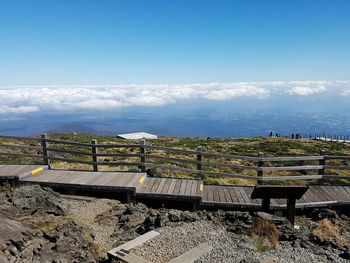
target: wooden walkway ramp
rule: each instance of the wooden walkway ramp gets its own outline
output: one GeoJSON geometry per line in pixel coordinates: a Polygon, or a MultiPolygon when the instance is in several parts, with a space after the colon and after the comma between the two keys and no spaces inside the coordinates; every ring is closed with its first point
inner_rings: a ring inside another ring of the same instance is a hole
{"type": "MultiPolygon", "coordinates": [[[[261,207],[261,200],[257,199],[251,199],[251,194],[254,187],[248,186],[233,186],[211,185],[205,185],[203,193],[202,204],[203,207],[210,207],[231,209],[238,208],[248,208],[261,207]]],[[[337,204],[342,205],[350,204],[350,186],[322,186],[317,185],[313,186],[309,186],[309,188],[302,198],[297,201],[296,208],[309,207],[319,207],[333,205],[337,204]]],[[[279,208],[286,207],[286,201],[282,199],[271,199],[271,208],[279,208]]]]}
{"type": "MultiPolygon", "coordinates": [[[[246,209],[256,209],[261,207],[261,200],[250,199],[253,187],[249,186],[233,186],[211,185],[203,185],[202,180],[147,177],[145,173],[118,172],[69,171],[63,170],[49,170],[47,165],[0,165],[0,181],[17,181],[22,184],[38,184],[51,187],[56,190],[71,194],[88,193],[93,192],[105,197],[121,197],[128,202],[135,200],[147,200],[189,202],[193,203],[195,208],[214,208],[235,209],[239,208],[246,209]]],[[[296,208],[311,207],[317,207],[337,205],[350,205],[350,186],[326,186],[316,185],[310,187],[303,197],[297,201],[296,208]]],[[[285,200],[271,199],[271,208],[281,208],[286,207],[285,200]]]]}

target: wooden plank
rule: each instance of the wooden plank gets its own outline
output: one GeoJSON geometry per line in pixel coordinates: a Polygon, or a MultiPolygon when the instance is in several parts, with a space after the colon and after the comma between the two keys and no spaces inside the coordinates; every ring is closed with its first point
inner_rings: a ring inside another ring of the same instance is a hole
{"type": "Polygon", "coordinates": [[[316,192],[315,188],[312,188],[307,190],[311,190],[309,192],[310,200],[313,202],[318,201],[320,197],[318,193],[316,192]]]}
{"type": "Polygon", "coordinates": [[[331,194],[334,199],[334,200],[339,201],[343,200],[342,199],[342,196],[337,192],[339,191],[335,191],[332,186],[327,186],[327,189],[331,194]]]}
{"type": "Polygon", "coordinates": [[[159,186],[161,182],[161,178],[154,178],[154,182],[155,181],[151,188],[150,187],[150,192],[153,193],[157,193],[157,191],[156,191],[159,186]]]}
{"type": "Polygon", "coordinates": [[[134,254],[129,252],[130,251],[125,250],[121,250],[116,252],[116,257],[120,259],[125,262],[130,263],[152,263],[148,261],[147,261],[143,258],[134,254]]]}
{"type": "Polygon", "coordinates": [[[126,186],[131,182],[133,178],[131,174],[127,176],[128,175],[123,174],[119,174],[111,175],[104,174],[107,178],[107,176],[112,178],[115,179],[111,182],[110,183],[117,186],[117,185],[126,186]]]}
{"type": "Polygon", "coordinates": [[[100,184],[102,185],[109,186],[107,185],[116,186],[127,186],[129,182],[130,182],[132,178],[130,176],[121,174],[119,175],[109,175],[103,174],[103,178],[104,177],[107,179],[100,184]]]}
{"type": "Polygon", "coordinates": [[[346,186],[343,186],[344,189],[348,194],[350,197],[350,187],[346,186]]]}
{"type": "Polygon", "coordinates": [[[195,196],[199,195],[198,194],[199,188],[199,185],[203,182],[196,180],[191,180],[193,181],[192,183],[190,195],[195,196]]]}
{"type": "Polygon", "coordinates": [[[149,181],[149,185],[148,183],[145,190],[147,191],[145,192],[152,193],[151,190],[156,181],[156,179],[154,178],[149,178],[150,180],[149,181]]]}
{"type": "Polygon", "coordinates": [[[261,159],[261,157],[254,157],[244,156],[236,155],[224,154],[210,153],[202,152],[202,155],[206,157],[222,158],[231,159],[237,159],[249,161],[260,161],[261,159]]]}
{"type": "Polygon", "coordinates": [[[337,186],[330,186],[338,195],[341,199],[339,200],[344,201],[349,201],[348,198],[347,193],[344,193],[342,188],[341,188],[337,186]]]}
{"type": "Polygon", "coordinates": [[[50,171],[46,171],[45,173],[30,177],[27,177],[22,180],[23,181],[27,181],[44,182],[55,182],[59,181],[59,178],[62,177],[62,174],[58,172],[49,170],[50,171]]]}
{"type": "Polygon", "coordinates": [[[191,191],[193,183],[194,180],[189,180],[188,178],[187,183],[184,195],[192,196],[191,195],[191,191]]]}
{"type": "Polygon", "coordinates": [[[237,192],[236,192],[234,187],[228,187],[229,192],[233,201],[233,203],[238,203],[240,202],[238,197],[237,192]]]}
{"type": "Polygon", "coordinates": [[[165,182],[164,186],[161,193],[163,194],[167,194],[168,191],[171,185],[172,181],[173,180],[169,179],[163,178],[165,182]]]}
{"type": "Polygon", "coordinates": [[[144,243],[153,238],[160,234],[159,233],[153,230],[152,230],[138,237],[119,246],[108,251],[108,255],[109,254],[113,256],[116,256],[116,252],[122,250],[122,249],[127,250],[129,250],[144,243]]]}
{"type": "Polygon", "coordinates": [[[317,193],[318,197],[318,201],[328,201],[332,200],[331,196],[329,196],[326,192],[321,189],[317,187],[313,187],[312,190],[317,193]]]}
{"type": "Polygon", "coordinates": [[[147,182],[147,178],[148,178],[146,174],[137,174],[139,175],[135,176],[136,181],[132,181],[130,182],[130,186],[132,186],[136,187],[145,183],[146,180],[147,182]]]}
{"type": "Polygon", "coordinates": [[[310,197],[309,193],[310,189],[310,187],[301,198],[302,199],[297,200],[297,202],[309,202],[311,200],[310,197]]]}
{"type": "Polygon", "coordinates": [[[160,184],[159,185],[157,189],[155,189],[155,192],[161,194],[165,185],[166,179],[165,178],[161,178],[160,184]]]}
{"type": "Polygon", "coordinates": [[[220,202],[220,199],[218,191],[218,187],[217,186],[213,186],[213,201],[218,202],[220,202]]]}
{"type": "Polygon", "coordinates": [[[303,166],[288,166],[270,167],[261,167],[257,170],[264,171],[292,171],[309,170],[319,170],[324,168],[323,165],[305,165],[303,166]]]}
{"type": "Polygon", "coordinates": [[[337,191],[333,191],[335,190],[330,186],[325,186],[325,189],[326,187],[328,191],[334,199],[334,200],[338,201],[342,200],[341,194],[340,196],[337,191]]]}
{"type": "Polygon", "coordinates": [[[228,187],[223,187],[223,189],[222,189],[225,195],[225,197],[228,203],[232,203],[233,201],[232,197],[228,189],[228,187]]]}
{"type": "Polygon", "coordinates": [[[325,156],[325,159],[328,160],[350,160],[350,156],[325,156]]]}
{"type": "Polygon", "coordinates": [[[175,187],[176,183],[176,179],[171,179],[170,178],[171,182],[170,186],[167,192],[168,195],[173,194],[175,187]]]}
{"type": "Polygon", "coordinates": [[[337,188],[341,193],[342,191],[342,193],[346,200],[343,201],[350,201],[350,195],[347,190],[346,190],[344,186],[337,186],[337,188]]]}
{"type": "Polygon", "coordinates": [[[266,181],[279,181],[296,180],[317,180],[322,179],[325,177],[322,175],[297,175],[293,176],[264,176],[259,180],[266,181]]]}
{"type": "Polygon", "coordinates": [[[269,161],[274,162],[293,161],[309,161],[318,160],[322,160],[326,157],[322,156],[297,156],[293,157],[263,157],[262,156],[261,161],[265,161],[265,162],[269,161]]]}
{"type": "Polygon", "coordinates": [[[214,199],[213,186],[211,185],[209,185],[205,187],[204,191],[208,192],[207,193],[207,201],[211,201],[210,202],[214,201],[214,199]]]}
{"type": "Polygon", "coordinates": [[[179,195],[185,195],[186,193],[187,183],[188,185],[188,180],[186,179],[182,179],[181,181],[181,185],[179,193],[179,195]]]}
{"type": "Polygon", "coordinates": [[[233,188],[235,192],[238,199],[238,203],[242,203],[241,204],[245,203],[245,201],[244,197],[243,197],[241,192],[239,191],[239,187],[235,187],[233,188]]]}
{"type": "Polygon", "coordinates": [[[209,245],[205,243],[202,243],[194,248],[179,256],[174,259],[169,261],[169,263],[191,263],[195,261],[204,255],[212,250],[212,247],[209,245]]]}
{"type": "Polygon", "coordinates": [[[339,202],[335,201],[320,201],[318,202],[314,202],[300,203],[296,204],[296,207],[300,208],[305,207],[322,207],[336,204],[339,202]]]}
{"type": "Polygon", "coordinates": [[[180,190],[182,182],[182,181],[177,179],[173,179],[176,180],[175,187],[173,193],[170,193],[174,195],[179,195],[180,190]]]}
{"type": "Polygon", "coordinates": [[[225,202],[223,203],[227,202],[226,197],[225,199],[225,195],[222,188],[225,188],[223,187],[218,187],[219,198],[220,202],[225,202]]]}
{"type": "Polygon", "coordinates": [[[331,165],[325,165],[324,168],[327,169],[342,170],[350,170],[350,166],[341,165],[337,166],[331,165]]]}
{"type": "Polygon", "coordinates": [[[239,190],[243,197],[245,201],[245,203],[249,204],[253,204],[252,203],[250,196],[248,196],[242,188],[243,187],[239,188],[239,190]]]}

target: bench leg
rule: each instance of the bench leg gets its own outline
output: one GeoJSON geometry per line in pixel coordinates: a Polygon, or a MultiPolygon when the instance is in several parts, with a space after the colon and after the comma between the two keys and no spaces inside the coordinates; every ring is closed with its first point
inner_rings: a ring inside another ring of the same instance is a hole
{"type": "Polygon", "coordinates": [[[270,209],[270,198],[264,198],[262,201],[262,208],[264,212],[268,213],[270,209]]]}
{"type": "Polygon", "coordinates": [[[287,212],[286,216],[288,220],[289,220],[292,225],[294,225],[295,217],[295,213],[296,199],[294,198],[291,198],[287,199],[287,209],[286,214],[287,212]]]}

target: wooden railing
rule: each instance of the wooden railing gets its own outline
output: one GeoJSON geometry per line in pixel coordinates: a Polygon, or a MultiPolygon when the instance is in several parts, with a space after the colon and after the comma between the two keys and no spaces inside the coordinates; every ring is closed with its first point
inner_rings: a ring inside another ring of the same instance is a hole
{"type": "Polygon", "coordinates": [[[0,139],[6,140],[23,141],[36,141],[39,145],[10,144],[0,143],[0,149],[7,149],[7,152],[0,150],[0,156],[13,156],[23,158],[31,158],[42,159],[44,164],[50,165],[52,161],[57,161],[87,165],[91,165],[93,171],[98,171],[101,166],[133,166],[145,173],[148,169],[155,168],[168,169],[173,171],[177,170],[186,173],[195,174],[200,176],[227,177],[254,180],[261,184],[265,181],[310,180],[317,180],[320,182],[325,179],[341,179],[350,180],[350,176],[326,173],[326,170],[350,170],[350,165],[331,165],[326,162],[330,160],[341,160],[350,163],[350,156],[329,156],[322,150],[318,156],[298,156],[276,157],[265,157],[263,153],[260,153],[256,156],[247,156],[213,153],[204,152],[200,146],[195,150],[179,149],[161,146],[149,145],[143,141],[139,144],[99,144],[95,139],[90,143],[72,142],[60,140],[49,139],[45,134],[40,137],[32,137],[0,136],[0,139]],[[286,162],[316,162],[316,164],[288,165],[274,165],[286,162]],[[245,164],[239,164],[223,162],[215,162],[211,159],[239,160],[245,164]],[[100,157],[117,157],[124,158],[124,160],[112,161],[102,161],[100,157]],[[279,175],[273,174],[281,171],[303,173],[302,175],[279,175]],[[77,155],[85,158],[85,160],[65,157],[59,156],[59,154],[66,154],[77,155]],[[213,168],[228,168],[234,170],[229,172],[213,170],[213,168]],[[126,152],[106,152],[107,149],[124,149],[126,152]],[[255,175],[247,175],[236,171],[255,171],[255,175]],[[172,154],[185,155],[186,158],[168,156],[172,154]],[[137,158],[139,161],[125,161],[126,158],[137,158]],[[184,167],[184,164],[191,165],[192,167],[184,167]],[[307,174],[314,171],[317,174],[307,174]],[[67,145],[70,149],[62,148],[67,145]],[[170,162],[181,163],[175,165],[170,162]],[[166,153],[161,156],[159,152],[166,153]],[[20,150],[16,152],[10,150],[20,150]],[[132,154],[129,150],[133,150],[132,154]],[[136,149],[137,153],[133,153],[136,149]],[[35,155],[32,151],[36,151],[35,155]]]}

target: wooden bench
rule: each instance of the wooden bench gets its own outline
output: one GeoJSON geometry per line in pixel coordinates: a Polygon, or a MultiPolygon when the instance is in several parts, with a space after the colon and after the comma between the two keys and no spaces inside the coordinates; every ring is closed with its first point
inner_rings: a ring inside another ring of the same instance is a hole
{"type": "Polygon", "coordinates": [[[287,199],[287,209],[286,216],[289,221],[294,225],[296,200],[301,198],[308,189],[308,186],[292,186],[270,185],[256,185],[253,190],[251,197],[253,199],[262,199],[262,205],[263,211],[268,212],[270,208],[270,199],[287,199]]]}

